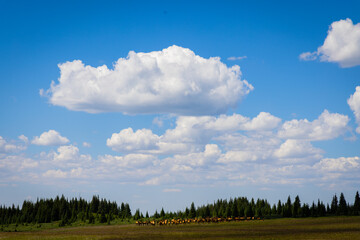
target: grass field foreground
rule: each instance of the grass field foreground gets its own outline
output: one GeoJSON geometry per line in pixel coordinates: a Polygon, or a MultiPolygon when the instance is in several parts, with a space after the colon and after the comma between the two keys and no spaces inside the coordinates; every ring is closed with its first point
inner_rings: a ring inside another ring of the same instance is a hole
{"type": "Polygon", "coordinates": [[[351,240],[360,239],[360,217],[325,217],[321,218],[296,218],[241,222],[200,224],[177,225],[171,226],[136,226],[135,224],[127,225],[110,225],[58,228],[27,232],[0,232],[0,239],[106,239],[110,240],[121,239],[353,239],[351,240]]]}

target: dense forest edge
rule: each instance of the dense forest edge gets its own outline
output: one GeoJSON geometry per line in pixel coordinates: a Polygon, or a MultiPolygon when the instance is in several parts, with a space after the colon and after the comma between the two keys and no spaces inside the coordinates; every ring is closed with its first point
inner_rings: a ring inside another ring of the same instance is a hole
{"type": "Polygon", "coordinates": [[[0,231],[8,231],[10,224],[15,231],[27,228],[23,226],[33,225],[40,229],[43,224],[52,223],[52,227],[77,226],[87,224],[124,224],[133,223],[138,220],[190,219],[197,218],[202,218],[217,217],[221,218],[254,217],[265,219],[276,218],[298,218],[332,216],[360,216],[360,198],[359,193],[357,190],[353,206],[346,201],[343,192],[339,197],[335,194],[332,199],[330,205],[318,200],[310,205],[305,203],[301,204],[299,196],[295,197],[293,202],[290,196],[284,204],[279,200],[277,204],[272,205],[265,199],[250,200],[245,197],[230,198],[229,200],[220,199],[211,204],[208,204],[196,207],[194,203],[183,211],[171,212],[161,209],[160,213],[156,210],[154,214],[150,216],[147,211],[144,215],[138,208],[133,215],[129,203],[124,203],[118,204],[105,199],[100,199],[99,196],[93,196],[91,202],[81,198],[76,198],[68,199],[63,196],[58,196],[54,199],[38,199],[34,202],[27,200],[24,201],[21,208],[14,205],[7,207],[4,205],[0,205],[0,231]]]}

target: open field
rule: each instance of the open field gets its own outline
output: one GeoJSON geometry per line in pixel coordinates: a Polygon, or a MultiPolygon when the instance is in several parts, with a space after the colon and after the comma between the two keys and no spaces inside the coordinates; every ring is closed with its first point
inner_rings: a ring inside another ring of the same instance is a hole
{"type": "Polygon", "coordinates": [[[360,239],[360,217],[326,217],[322,218],[282,219],[277,219],[261,221],[201,224],[195,224],[171,226],[136,226],[135,224],[127,225],[113,225],[74,227],[46,229],[28,232],[0,232],[0,239],[110,239],[202,239],[353,239],[351,240],[360,239]]]}

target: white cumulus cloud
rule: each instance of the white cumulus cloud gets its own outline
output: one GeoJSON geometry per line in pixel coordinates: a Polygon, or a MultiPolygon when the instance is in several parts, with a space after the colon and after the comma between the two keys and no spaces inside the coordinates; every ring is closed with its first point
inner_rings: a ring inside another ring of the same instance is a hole
{"type": "Polygon", "coordinates": [[[198,151],[210,141],[214,137],[226,133],[237,131],[270,131],[277,127],[282,120],[266,112],[261,112],[255,117],[251,119],[238,114],[229,115],[221,115],[217,117],[211,116],[179,116],[176,121],[176,127],[172,129],[168,129],[163,135],[156,135],[149,129],[140,129],[134,132],[132,128],[123,129],[118,133],[113,133],[111,138],[107,139],[107,146],[118,152],[135,152],[161,154],[175,154],[188,152],[198,151]]]}
{"type": "Polygon", "coordinates": [[[344,172],[349,171],[356,170],[360,168],[360,158],[358,157],[342,157],[338,158],[328,158],[322,159],[319,163],[315,164],[315,168],[325,171],[338,172],[344,172]]]}
{"type": "Polygon", "coordinates": [[[51,152],[47,154],[45,153],[41,153],[41,157],[42,155],[47,161],[47,162],[62,168],[77,167],[90,164],[92,159],[93,158],[89,155],[85,154],[81,154],[80,155],[79,150],[76,146],[70,145],[66,145],[58,147],[56,152],[52,151],[51,152]]]}
{"type": "Polygon", "coordinates": [[[35,136],[31,143],[37,145],[50,146],[66,145],[69,141],[66,137],[61,136],[60,133],[54,130],[50,130],[47,132],[42,133],[40,136],[35,136]]]}
{"type": "Polygon", "coordinates": [[[115,151],[123,152],[122,151],[127,152],[137,150],[146,150],[153,149],[157,148],[157,145],[159,141],[159,135],[153,134],[151,130],[147,129],[140,129],[134,132],[132,128],[122,129],[119,133],[112,134],[111,138],[107,140],[107,146],[111,147],[115,151]]]}
{"type": "Polygon", "coordinates": [[[356,66],[360,64],[360,23],[354,24],[351,19],[347,18],[348,19],[333,22],[328,30],[328,34],[322,46],[321,46],[314,52],[305,52],[300,55],[300,59],[305,60],[315,60],[319,56],[321,61],[332,62],[338,63],[343,68],[356,66]]]}
{"type": "MultiPolygon", "coordinates": [[[[128,114],[171,113],[182,115],[211,115],[225,112],[230,107],[235,107],[238,102],[254,88],[245,80],[241,80],[241,74],[240,67],[236,65],[229,67],[220,61],[220,57],[212,57],[208,59],[199,56],[189,49],[173,45],[163,50],[146,53],[136,53],[131,50],[126,58],[120,58],[114,65],[114,69],[109,69],[105,66],[94,67],[85,65],[79,60],[59,64],[60,75],[58,84],[52,83],[50,89],[46,91],[52,104],[65,107],[71,110],[93,113],[106,112],[120,112],[128,114]]],[[[45,91],[41,91],[43,96],[45,91]]]]}
{"type": "Polygon", "coordinates": [[[348,116],[336,113],[330,113],[326,110],[325,109],[321,115],[318,118],[311,122],[306,119],[299,120],[295,119],[284,123],[279,131],[279,137],[287,139],[301,139],[313,141],[326,140],[332,139],[337,137],[345,133],[348,129],[347,125],[349,121],[348,116]]]}
{"type": "Polygon", "coordinates": [[[356,89],[355,93],[352,95],[350,97],[347,102],[351,109],[354,113],[356,120],[359,126],[357,127],[356,132],[360,134],[360,86],[357,86],[356,89]]]}
{"type": "Polygon", "coordinates": [[[278,158],[306,158],[310,159],[317,158],[321,158],[321,154],[324,152],[320,149],[314,148],[311,144],[310,142],[301,140],[288,139],[274,152],[274,156],[278,158]]]}

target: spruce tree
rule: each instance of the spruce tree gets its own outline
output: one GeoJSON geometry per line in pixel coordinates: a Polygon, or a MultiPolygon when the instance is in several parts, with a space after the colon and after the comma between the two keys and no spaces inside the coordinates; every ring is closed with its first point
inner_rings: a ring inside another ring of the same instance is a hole
{"type": "Polygon", "coordinates": [[[354,215],[360,215],[360,198],[359,193],[357,190],[355,197],[354,205],[353,207],[354,211],[354,215]]]}
{"type": "Polygon", "coordinates": [[[194,202],[192,202],[189,213],[189,218],[195,218],[196,216],[196,211],[195,207],[194,202]]]}
{"type": "Polygon", "coordinates": [[[338,200],[336,195],[336,193],[333,197],[331,204],[331,213],[334,214],[338,214],[338,200]]]}
{"type": "Polygon", "coordinates": [[[204,217],[210,217],[210,209],[209,205],[206,205],[204,213],[204,217]]]}
{"type": "Polygon", "coordinates": [[[301,214],[299,214],[301,209],[301,204],[299,196],[297,195],[295,198],[295,199],[292,210],[292,215],[293,217],[297,217],[301,214]]]}
{"type": "Polygon", "coordinates": [[[279,199],[277,206],[277,213],[278,215],[282,214],[282,205],[280,200],[279,199]]]}
{"type": "Polygon", "coordinates": [[[340,215],[347,215],[347,204],[343,193],[341,193],[339,201],[339,211],[340,215]]]}
{"type": "Polygon", "coordinates": [[[245,216],[248,217],[253,217],[254,215],[252,209],[252,208],[249,204],[245,209],[245,216]]]}
{"type": "Polygon", "coordinates": [[[160,217],[163,218],[165,217],[165,213],[163,208],[162,208],[160,213],[160,217]]]}
{"type": "Polygon", "coordinates": [[[99,222],[100,220],[100,223],[104,223],[108,221],[107,220],[105,213],[105,210],[101,210],[99,222]]]}
{"type": "Polygon", "coordinates": [[[141,216],[140,215],[140,211],[141,210],[137,209],[134,215],[134,220],[139,220],[141,216]]]}

